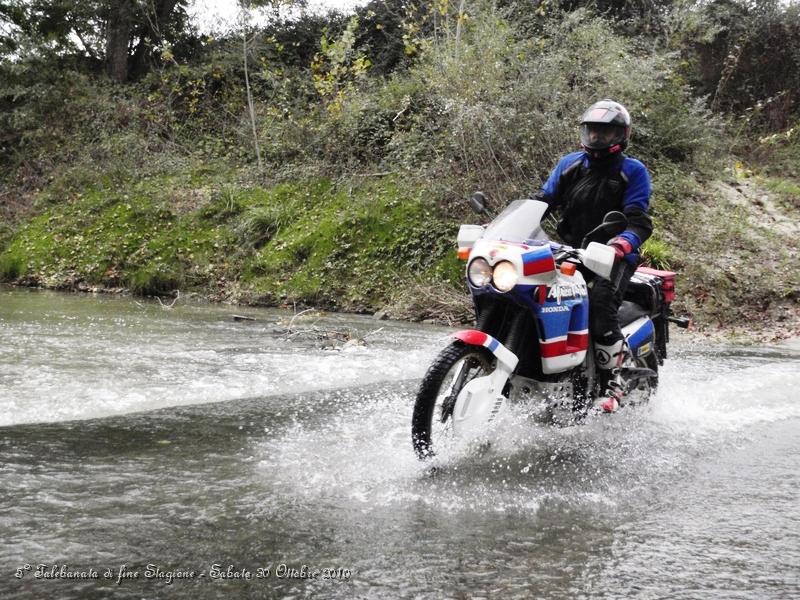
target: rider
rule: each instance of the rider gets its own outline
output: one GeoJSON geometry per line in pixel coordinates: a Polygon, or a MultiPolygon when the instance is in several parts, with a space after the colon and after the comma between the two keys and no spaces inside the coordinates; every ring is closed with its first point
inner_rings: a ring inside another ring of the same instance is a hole
{"type": "Polygon", "coordinates": [[[562,216],[557,227],[558,234],[567,245],[579,246],[587,233],[598,226],[609,211],[622,211],[628,219],[626,230],[604,241],[615,250],[617,259],[611,280],[596,278],[589,292],[591,312],[590,333],[594,342],[596,364],[601,369],[602,383],[606,390],[599,403],[604,412],[617,411],[622,395],[619,374],[626,350],[618,318],[618,312],[625,291],[639,261],[638,249],[651,234],[653,227],[651,219],[647,213],[651,191],[651,180],[646,168],[640,161],[622,154],[630,139],[631,121],[628,111],[619,103],[606,99],[593,104],[584,112],[580,125],[580,139],[583,150],[568,154],[560,160],[535,198],[548,202],[551,209],[560,208],[562,216]]]}

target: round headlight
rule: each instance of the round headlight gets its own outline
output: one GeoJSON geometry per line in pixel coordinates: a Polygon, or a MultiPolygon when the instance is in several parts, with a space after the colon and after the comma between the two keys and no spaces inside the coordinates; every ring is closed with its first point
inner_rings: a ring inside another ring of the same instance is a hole
{"type": "Polygon", "coordinates": [[[471,262],[468,268],[468,276],[470,281],[474,287],[483,287],[491,281],[492,277],[492,268],[486,260],[482,258],[477,258],[471,262]]]}
{"type": "Polygon", "coordinates": [[[494,267],[493,278],[494,285],[500,292],[507,292],[514,288],[518,280],[518,274],[516,268],[511,262],[506,261],[502,261],[494,267]]]}

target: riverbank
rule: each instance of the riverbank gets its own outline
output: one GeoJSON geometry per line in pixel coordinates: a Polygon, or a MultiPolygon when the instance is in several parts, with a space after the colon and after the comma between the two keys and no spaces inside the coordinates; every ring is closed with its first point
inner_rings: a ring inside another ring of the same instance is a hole
{"type": "Polygon", "coordinates": [[[58,181],[38,198],[39,214],[19,224],[0,252],[0,281],[65,290],[127,292],[143,296],[171,296],[179,292],[198,294],[215,301],[272,306],[311,306],[357,313],[370,312],[400,301],[408,289],[423,286],[440,286],[459,281],[461,267],[451,249],[458,223],[443,216],[434,203],[425,200],[422,186],[414,186],[393,175],[340,183],[320,178],[265,187],[240,181],[240,173],[200,168],[185,175],[168,174],[139,180],[95,181],[83,188],[69,184],[64,195],[58,181]]]}
{"type": "MultiPolygon", "coordinates": [[[[37,214],[20,221],[0,242],[0,281],[26,286],[94,293],[125,293],[169,299],[193,297],[215,302],[374,314],[380,317],[454,325],[471,321],[472,311],[463,282],[463,265],[455,256],[455,239],[459,223],[479,220],[458,198],[429,198],[424,183],[395,173],[336,181],[320,178],[266,186],[250,182],[243,173],[204,164],[181,174],[152,175],[138,180],[95,176],[83,181],[56,179],[36,196],[37,214]]],[[[733,167],[724,180],[667,182],[657,177],[653,205],[657,232],[644,248],[649,263],[679,272],[674,312],[691,316],[700,335],[730,340],[767,341],[800,335],[797,261],[800,230],[796,197],[769,189],[770,180],[733,167]]]]}

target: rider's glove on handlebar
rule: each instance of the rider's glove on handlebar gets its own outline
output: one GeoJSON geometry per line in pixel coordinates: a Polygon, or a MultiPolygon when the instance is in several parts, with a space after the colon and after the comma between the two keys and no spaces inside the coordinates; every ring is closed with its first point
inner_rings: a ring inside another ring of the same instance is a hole
{"type": "Polygon", "coordinates": [[[631,243],[626,239],[617,235],[606,243],[613,248],[616,254],[616,258],[620,260],[626,255],[631,253],[633,250],[631,243]]]}

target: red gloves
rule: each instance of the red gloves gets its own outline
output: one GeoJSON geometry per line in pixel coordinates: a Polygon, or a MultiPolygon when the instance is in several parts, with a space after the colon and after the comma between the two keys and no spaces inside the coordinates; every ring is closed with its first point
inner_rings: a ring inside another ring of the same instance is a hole
{"type": "Polygon", "coordinates": [[[617,260],[622,259],[625,255],[630,254],[633,250],[631,243],[626,239],[622,237],[617,236],[608,241],[607,245],[611,246],[615,251],[617,260]]]}

